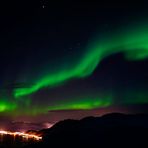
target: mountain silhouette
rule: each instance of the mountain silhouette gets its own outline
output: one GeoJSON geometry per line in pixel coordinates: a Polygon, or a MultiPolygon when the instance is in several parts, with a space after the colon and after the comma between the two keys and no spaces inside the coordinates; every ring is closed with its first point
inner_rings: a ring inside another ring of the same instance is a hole
{"type": "Polygon", "coordinates": [[[29,148],[44,147],[59,148],[63,147],[68,148],[91,147],[89,148],[116,147],[120,148],[122,147],[126,148],[128,147],[135,148],[133,147],[144,148],[148,148],[148,143],[147,139],[148,131],[148,115],[146,114],[128,115],[117,113],[111,113],[113,114],[108,114],[101,117],[87,117],[83,119],[79,120],[72,120],[70,119],[62,121],[59,122],[49,129],[44,129],[36,133],[36,134],[44,136],[42,142],[40,142],[36,144],[31,144],[25,147],[29,148]]]}

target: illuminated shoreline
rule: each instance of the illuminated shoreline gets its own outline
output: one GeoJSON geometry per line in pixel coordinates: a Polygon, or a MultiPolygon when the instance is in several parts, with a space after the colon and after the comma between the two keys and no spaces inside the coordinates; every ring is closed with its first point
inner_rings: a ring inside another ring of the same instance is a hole
{"type": "Polygon", "coordinates": [[[16,137],[14,136],[19,136],[25,139],[33,139],[37,141],[39,141],[43,139],[41,138],[43,137],[32,134],[29,134],[21,132],[13,132],[0,130],[0,135],[10,135],[16,137]]]}

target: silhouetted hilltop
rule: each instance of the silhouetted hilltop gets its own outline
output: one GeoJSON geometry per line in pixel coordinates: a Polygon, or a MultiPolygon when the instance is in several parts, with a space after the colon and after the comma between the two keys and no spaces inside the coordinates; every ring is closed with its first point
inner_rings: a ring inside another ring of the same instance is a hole
{"type": "Polygon", "coordinates": [[[77,148],[82,147],[88,147],[92,148],[97,147],[132,147],[147,148],[148,146],[147,138],[148,132],[148,115],[136,114],[138,115],[128,115],[116,113],[105,115],[101,117],[87,117],[81,120],[70,120],[70,119],[62,121],[59,122],[49,129],[45,129],[40,131],[40,134],[44,135],[43,136],[43,141],[40,143],[34,145],[30,145],[30,147],[67,147],[65,148],[73,147],[77,148]]]}

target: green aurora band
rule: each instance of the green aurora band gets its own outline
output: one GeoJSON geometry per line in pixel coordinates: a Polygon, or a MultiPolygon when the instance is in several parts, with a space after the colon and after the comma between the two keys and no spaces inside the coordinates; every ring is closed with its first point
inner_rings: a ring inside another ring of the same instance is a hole
{"type": "Polygon", "coordinates": [[[30,108],[28,108],[28,110],[24,112],[22,110],[21,114],[32,115],[36,116],[37,115],[42,113],[46,114],[49,111],[66,110],[88,110],[95,109],[99,107],[107,107],[111,105],[112,103],[112,98],[110,97],[106,97],[102,98],[82,98],[76,99],[72,98],[71,100],[67,101],[64,100],[56,102],[55,100],[54,104],[48,106],[48,105],[39,106],[35,106],[35,105],[30,108]]]}
{"type": "Polygon", "coordinates": [[[92,74],[100,62],[105,58],[110,55],[118,53],[122,53],[124,54],[126,59],[129,60],[142,60],[148,58],[148,29],[145,27],[141,26],[141,27],[133,29],[130,29],[130,31],[128,31],[129,29],[121,31],[116,31],[113,33],[107,35],[106,34],[104,38],[100,40],[99,38],[95,39],[92,43],[88,45],[86,52],[80,60],[75,66],[70,69],[64,69],[53,74],[49,73],[48,75],[42,77],[41,79],[37,80],[35,84],[28,88],[18,88],[14,90],[14,96],[15,98],[19,98],[19,97],[32,94],[43,88],[48,87],[53,87],[65,82],[71,79],[78,78],[84,78],[92,74]]]}
{"type": "MultiPolygon", "coordinates": [[[[0,113],[5,112],[10,112],[15,111],[19,114],[29,114],[35,115],[41,113],[46,113],[50,110],[67,110],[71,109],[75,110],[80,109],[92,109],[102,107],[107,107],[113,105],[115,97],[114,93],[108,97],[97,97],[94,99],[90,97],[88,100],[85,96],[83,98],[75,99],[67,101],[60,102],[60,100],[53,105],[48,104],[45,106],[36,106],[30,102],[31,97],[25,99],[27,95],[31,95],[42,89],[46,87],[54,87],[63,84],[68,81],[72,79],[78,79],[87,77],[91,75],[103,59],[113,54],[120,53],[124,53],[125,59],[130,60],[143,60],[148,58],[148,29],[142,26],[132,29],[123,29],[103,35],[92,40],[88,45],[86,51],[83,55],[81,59],[77,60],[79,62],[69,69],[63,69],[54,73],[42,76],[42,78],[37,80],[32,86],[24,88],[15,88],[13,91],[13,96],[14,102],[2,99],[0,102],[0,113]],[[22,105],[23,103],[26,111],[22,110],[22,105]],[[17,112],[19,109],[19,113],[17,112]],[[21,103],[21,108],[20,106],[21,103]]],[[[135,92],[131,94],[130,99],[127,92],[125,98],[129,99],[122,100],[121,104],[125,103],[148,103],[148,99],[146,97],[148,94],[144,92],[135,92]]]]}
{"type": "Polygon", "coordinates": [[[112,101],[111,98],[97,99],[99,98],[93,99],[94,98],[88,99],[85,98],[85,99],[74,100],[65,102],[66,101],[62,102],[55,103],[59,105],[56,105],[50,106],[49,105],[48,110],[75,110],[82,109],[80,110],[85,109],[83,110],[88,109],[92,109],[100,107],[105,107],[110,106],[112,101]]]}
{"type": "Polygon", "coordinates": [[[0,113],[3,112],[7,112],[15,110],[17,107],[17,105],[15,103],[7,101],[8,100],[1,99],[0,102],[0,113]]]}

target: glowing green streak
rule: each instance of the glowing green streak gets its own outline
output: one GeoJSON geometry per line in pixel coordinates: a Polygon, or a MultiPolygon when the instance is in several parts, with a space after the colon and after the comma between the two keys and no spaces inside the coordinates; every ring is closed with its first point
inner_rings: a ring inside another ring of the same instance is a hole
{"type": "Polygon", "coordinates": [[[70,109],[74,110],[83,109],[87,109],[87,110],[96,108],[101,107],[106,107],[111,105],[112,104],[112,100],[108,98],[109,99],[85,99],[75,100],[68,102],[67,101],[62,103],[58,102],[58,105],[52,106],[48,107],[48,110],[70,110],[70,109]]]}
{"type": "Polygon", "coordinates": [[[69,100],[55,101],[54,104],[47,105],[49,104],[43,105],[43,106],[39,104],[37,105],[28,106],[28,108],[24,110],[21,110],[20,108],[19,112],[15,113],[18,115],[20,114],[29,115],[35,116],[41,114],[46,114],[49,112],[47,111],[64,110],[89,110],[101,107],[107,107],[114,104],[112,96],[108,96],[100,98],[98,97],[89,99],[84,97],[85,98],[80,98],[74,99],[74,98],[69,100]]]}
{"type": "Polygon", "coordinates": [[[37,91],[42,88],[47,87],[52,87],[59,84],[63,83],[73,78],[82,78],[88,76],[93,73],[93,72],[101,60],[110,55],[113,54],[121,52],[125,55],[126,59],[131,60],[142,60],[148,57],[148,30],[145,28],[141,27],[140,29],[136,29],[131,31],[122,30],[125,32],[115,32],[113,36],[106,35],[106,37],[100,41],[96,39],[93,43],[89,45],[87,51],[79,62],[79,63],[70,69],[63,69],[63,71],[58,71],[57,73],[51,74],[44,76],[39,80],[37,80],[35,85],[34,85],[29,88],[19,88],[14,90],[14,96],[17,98],[22,96],[31,94],[37,91]]]}
{"type": "Polygon", "coordinates": [[[1,100],[0,103],[0,112],[3,112],[12,111],[16,109],[17,105],[13,103],[5,101],[6,100],[1,100]]]}

